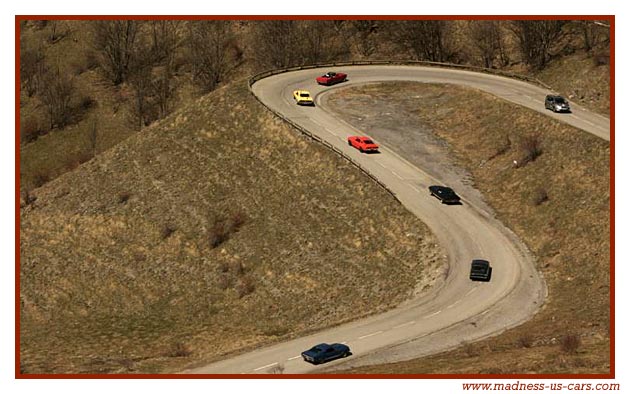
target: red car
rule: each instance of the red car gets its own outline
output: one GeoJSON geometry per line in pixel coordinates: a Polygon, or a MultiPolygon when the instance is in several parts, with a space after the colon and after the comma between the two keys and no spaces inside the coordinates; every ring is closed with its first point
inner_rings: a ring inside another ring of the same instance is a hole
{"type": "Polygon", "coordinates": [[[347,78],[347,74],[343,73],[327,72],[327,73],[321,76],[316,78],[317,83],[323,85],[328,85],[328,86],[333,84],[345,81],[347,78]]]}
{"type": "Polygon", "coordinates": [[[349,145],[357,149],[361,152],[378,152],[379,148],[379,145],[372,141],[369,137],[361,136],[351,136],[347,139],[349,145]]]}

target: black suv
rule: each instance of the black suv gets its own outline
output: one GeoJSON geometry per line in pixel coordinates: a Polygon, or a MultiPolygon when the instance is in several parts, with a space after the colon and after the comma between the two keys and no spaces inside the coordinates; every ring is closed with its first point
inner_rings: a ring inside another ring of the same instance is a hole
{"type": "Polygon", "coordinates": [[[545,101],[545,108],[553,111],[554,112],[571,112],[571,110],[568,101],[564,97],[555,95],[547,95],[545,101]]]}
{"type": "Polygon", "coordinates": [[[490,281],[492,270],[488,261],[479,259],[474,259],[476,260],[472,260],[470,274],[470,279],[474,281],[486,281],[486,282],[490,281]]]}

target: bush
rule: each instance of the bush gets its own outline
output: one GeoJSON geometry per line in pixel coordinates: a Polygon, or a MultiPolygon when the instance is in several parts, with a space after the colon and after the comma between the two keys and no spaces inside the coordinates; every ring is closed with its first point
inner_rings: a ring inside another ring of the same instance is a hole
{"type": "Polygon", "coordinates": [[[547,192],[544,188],[539,188],[534,191],[532,198],[532,203],[534,206],[538,206],[545,202],[549,200],[549,198],[547,192]]]}
{"type": "Polygon", "coordinates": [[[192,353],[188,348],[186,345],[181,342],[177,342],[173,344],[171,348],[166,354],[167,357],[187,357],[191,355],[192,353]]]}
{"type": "Polygon", "coordinates": [[[46,134],[44,128],[36,117],[28,116],[23,119],[20,126],[20,139],[22,143],[27,143],[35,141],[39,136],[46,134]]]}
{"type": "Polygon", "coordinates": [[[131,195],[129,192],[123,192],[118,195],[118,203],[121,204],[125,204],[129,199],[131,195]]]}
{"type": "Polygon", "coordinates": [[[225,220],[221,219],[216,219],[210,230],[209,237],[209,241],[211,248],[216,248],[224,242],[229,238],[229,229],[227,225],[225,220]]]}
{"type": "Polygon", "coordinates": [[[243,298],[245,296],[254,292],[255,288],[253,280],[249,277],[245,277],[241,278],[238,283],[236,288],[237,292],[239,298],[243,298]]]}
{"type": "Polygon", "coordinates": [[[95,101],[91,96],[87,95],[84,95],[79,101],[79,109],[85,111],[93,107],[96,102],[95,101]]]}
{"type": "Polygon", "coordinates": [[[517,163],[517,167],[524,167],[527,163],[535,161],[543,152],[542,147],[542,139],[539,133],[535,133],[523,137],[520,143],[520,148],[523,153],[521,159],[517,163]]]}
{"type": "Polygon", "coordinates": [[[518,338],[517,343],[518,346],[524,348],[531,348],[533,344],[533,339],[531,335],[527,334],[524,335],[518,338]]]}
{"type": "Polygon", "coordinates": [[[161,236],[163,240],[170,237],[176,230],[177,229],[173,226],[169,224],[168,224],[162,229],[161,236]]]}
{"type": "Polygon", "coordinates": [[[561,349],[564,353],[571,354],[575,354],[581,344],[581,340],[579,336],[575,334],[568,334],[561,338],[560,343],[561,349]]]}

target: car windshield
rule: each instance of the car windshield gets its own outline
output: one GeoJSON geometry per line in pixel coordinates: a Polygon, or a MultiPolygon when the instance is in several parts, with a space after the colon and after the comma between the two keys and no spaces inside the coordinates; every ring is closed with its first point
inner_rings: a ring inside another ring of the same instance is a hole
{"type": "Polygon", "coordinates": [[[320,352],[323,350],[319,347],[316,346],[311,349],[309,350],[315,352],[320,352]]]}
{"type": "Polygon", "coordinates": [[[300,97],[304,97],[308,98],[309,97],[309,93],[300,93],[300,97]]]}
{"type": "Polygon", "coordinates": [[[369,139],[365,139],[362,141],[366,144],[374,144],[372,140],[369,139]]]}
{"type": "Polygon", "coordinates": [[[561,97],[557,97],[556,99],[555,97],[555,102],[559,104],[563,104],[567,102],[566,101],[565,99],[561,97]]]}

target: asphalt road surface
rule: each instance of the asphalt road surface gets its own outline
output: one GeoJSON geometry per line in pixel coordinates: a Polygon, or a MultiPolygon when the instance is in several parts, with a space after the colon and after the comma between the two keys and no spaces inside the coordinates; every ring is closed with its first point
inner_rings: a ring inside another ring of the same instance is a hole
{"type": "MultiPolygon", "coordinates": [[[[428,186],[439,182],[386,147],[381,148],[381,154],[363,154],[347,145],[346,137],[360,132],[319,106],[301,107],[295,104],[292,97],[293,89],[308,89],[314,97],[335,87],[319,87],[314,80],[329,69],[311,69],[280,74],[260,80],[253,85],[253,91],[263,102],[345,152],[391,189],[406,208],[428,225],[448,254],[449,270],[443,282],[429,291],[387,312],[296,339],[266,347],[184,372],[202,374],[252,374],[281,372],[288,374],[324,373],[332,369],[341,370],[357,366],[406,360],[441,352],[469,342],[496,335],[531,318],[543,304],[546,294],[545,283],[535,268],[531,255],[513,233],[487,212],[465,200],[462,205],[443,205],[428,194],[428,186]],[[350,345],[352,356],[317,366],[304,362],[300,356],[301,352],[321,342],[338,342],[350,345]],[[468,279],[470,261],[475,258],[490,260],[493,269],[491,282],[473,282],[468,279]]],[[[539,87],[519,81],[487,74],[456,70],[409,66],[353,66],[336,69],[348,73],[348,81],[335,86],[387,81],[409,81],[458,84],[479,89],[553,117],[608,140],[609,136],[609,122],[607,118],[589,112],[572,103],[573,114],[556,114],[544,109],[543,99],[549,92],[539,87]]]]}

